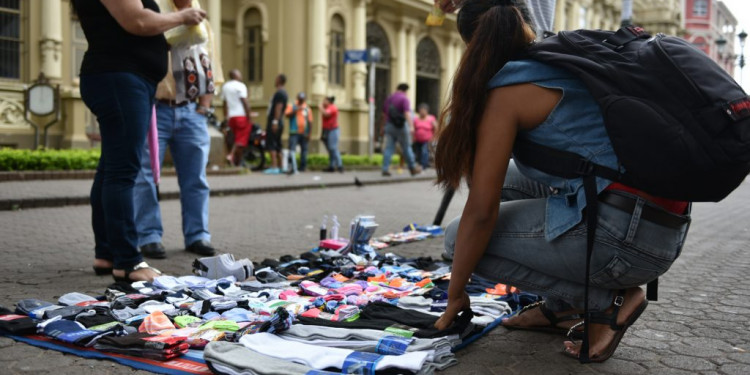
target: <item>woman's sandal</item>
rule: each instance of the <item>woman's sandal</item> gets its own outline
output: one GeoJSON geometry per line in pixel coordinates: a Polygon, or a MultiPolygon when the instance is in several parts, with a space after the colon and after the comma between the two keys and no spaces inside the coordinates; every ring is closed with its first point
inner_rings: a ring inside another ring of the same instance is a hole
{"type": "Polygon", "coordinates": [[[122,277],[112,275],[116,283],[117,282],[126,282],[130,283],[135,282],[142,281],[144,280],[134,280],[130,278],[131,273],[143,269],[150,269],[158,275],[156,276],[163,274],[156,268],[149,266],[146,262],[142,262],[130,268],[124,270],[126,274],[122,277]]]}
{"type": "Polygon", "coordinates": [[[111,275],[113,270],[113,267],[101,267],[93,266],[92,268],[97,276],[102,276],[111,275]]]}
{"type": "MultiPolygon", "coordinates": [[[[640,305],[636,309],[627,319],[625,323],[621,325],[617,324],[617,317],[620,309],[623,304],[626,290],[620,290],[613,303],[614,307],[612,313],[600,312],[592,312],[590,315],[590,324],[608,324],[610,329],[616,332],[610,343],[601,354],[594,356],[590,356],[590,361],[597,363],[604,362],[613,355],[626,331],[640,316],[646,308],[648,304],[648,300],[644,298],[640,305]]],[[[582,337],[582,332],[578,332],[578,338],[569,334],[569,341],[580,340],[582,337]]],[[[563,349],[563,354],[573,358],[578,359],[579,355],[571,353],[563,349]]],[[[575,326],[571,328],[571,333],[577,325],[582,327],[584,322],[580,322],[575,326]]]]}
{"type": "Polygon", "coordinates": [[[559,324],[563,322],[578,320],[576,321],[582,321],[580,314],[572,314],[558,317],[550,310],[545,306],[544,301],[539,301],[528,305],[519,311],[517,315],[520,315],[528,311],[538,308],[545,318],[550,322],[548,325],[540,326],[524,326],[502,325],[507,328],[514,330],[526,330],[550,333],[561,334],[565,335],[568,334],[574,337],[578,334],[579,336],[582,331],[575,329],[580,323],[575,324],[573,327],[569,328],[560,327],[559,324]]]}

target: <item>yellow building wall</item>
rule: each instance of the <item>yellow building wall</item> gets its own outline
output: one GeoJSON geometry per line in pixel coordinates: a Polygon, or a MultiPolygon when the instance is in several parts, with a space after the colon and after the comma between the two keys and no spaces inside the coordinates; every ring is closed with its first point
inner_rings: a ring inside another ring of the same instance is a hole
{"type": "MultiPolygon", "coordinates": [[[[388,92],[392,92],[400,82],[410,84],[409,96],[415,107],[417,91],[417,46],[423,38],[430,38],[435,44],[440,62],[438,93],[442,105],[447,101],[454,73],[463,53],[464,45],[455,29],[455,16],[449,16],[443,27],[426,27],[423,22],[432,5],[432,0],[200,0],[219,38],[224,72],[239,67],[244,73],[244,16],[249,9],[257,9],[262,19],[263,51],[263,82],[248,83],[250,103],[259,116],[254,120],[264,128],[268,103],[275,90],[273,83],[276,74],[285,73],[288,79],[286,88],[291,100],[301,91],[305,91],[314,110],[315,120],[311,148],[313,153],[325,151],[319,141],[321,120],[317,107],[323,96],[334,95],[340,111],[341,148],[344,153],[367,154],[369,139],[369,125],[367,91],[367,66],[363,64],[345,64],[343,86],[328,85],[328,55],[331,21],[335,14],[344,19],[345,49],[366,49],[366,22],[375,22],[383,29],[390,49],[388,92]]],[[[22,2],[22,37],[23,41],[21,80],[0,80],[0,146],[31,148],[34,143],[32,127],[23,120],[23,91],[42,71],[47,72],[52,83],[61,87],[61,121],[49,128],[49,146],[55,148],[85,148],[96,146],[92,116],[81,100],[74,64],[72,35],[73,27],[69,0],[26,0],[22,2]]],[[[554,20],[556,30],[584,27],[611,29],[619,26],[621,0],[559,0],[554,20]],[[588,9],[582,20],[581,7],[588,9]]],[[[680,0],[635,0],[634,21],[648,27],[649,31],[675,33],[682,27],[680,0]]],[[[37,123],[46,123],[49,119],[32,119],[37,123]]],[[[221,104],[217,96],[214,103],[218,108],[221,104]]],[[[432,113],[439,113],[439,108],[433,108],[432,113]]]]}

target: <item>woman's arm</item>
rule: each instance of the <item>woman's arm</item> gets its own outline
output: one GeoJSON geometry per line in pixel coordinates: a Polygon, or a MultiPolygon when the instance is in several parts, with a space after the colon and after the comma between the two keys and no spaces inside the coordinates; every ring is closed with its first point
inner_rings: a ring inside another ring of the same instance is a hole
{"type": "Polygon", "coordinates": [[[165,31],[180,25],[194,25],[199,23],[204,19],[206,15],[205,11],[199,9],[187,8],[176,12],[164,13],[158,13],[144,7],[140,0],[100,0],[102,3],[119,25],[129,33],[139,36],[154,36],[162,33],[165,31]]]}
{"type": "Polygon", "coordinates": [[[478,128],[476,150],[472,174],[471,189],[459,225],[456,241],[450,282],[448,292],[448,305],[445,312],[435,325],[438,329],[444,329],[450,326],[458,313],[469,307],[465,288],[472,273],[485,251],[497,219],[501,192],[517,132],[521,129],[532,129],[544,121],[562,96],[556,91],[528,84],[496,88],[490,92],[482,119],[478,128]]]}

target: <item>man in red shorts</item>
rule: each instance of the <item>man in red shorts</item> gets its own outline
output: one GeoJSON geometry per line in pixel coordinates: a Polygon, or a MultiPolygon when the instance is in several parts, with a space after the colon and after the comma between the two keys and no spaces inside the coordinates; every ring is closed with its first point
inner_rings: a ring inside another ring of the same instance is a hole
{"type": "Polygon", "coordinates": [[[247,87],[242,81],[241,73],[237,69],[233,69],[229,74],[230,79],[222,86],[221,95],[223,102],[223,110],[224,116],[234,134],[234,144],[227,158],[231,166],[240,164],[242,160],[243,150],[247,146],[252,123],[251,118],[250,106],[247,97],[247,87]]]}

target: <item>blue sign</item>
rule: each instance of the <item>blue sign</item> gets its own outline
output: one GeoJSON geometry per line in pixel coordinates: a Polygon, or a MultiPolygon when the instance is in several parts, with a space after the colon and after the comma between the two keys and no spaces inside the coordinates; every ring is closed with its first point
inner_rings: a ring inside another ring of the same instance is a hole
{"type": "Polygon", "coordinates": [[[344,50],[344,63],[353,63],[368,62],[368,55],[367,50],[344,50]]]}

